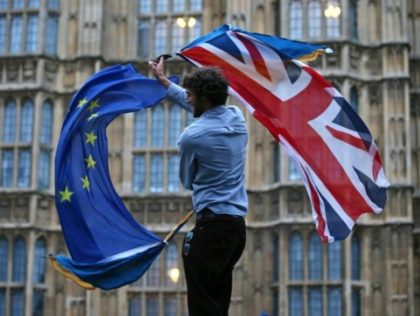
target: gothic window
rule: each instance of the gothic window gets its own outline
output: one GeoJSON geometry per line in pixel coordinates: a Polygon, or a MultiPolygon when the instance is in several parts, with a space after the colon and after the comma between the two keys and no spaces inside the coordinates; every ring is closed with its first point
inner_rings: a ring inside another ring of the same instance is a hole
{"type": "Polygon", "coordinates": [[[25,241],[22,237],[18,237],[14,240],[13,249],[13,268],[12,279],[14,282],[23,283],[25,282],[26,274],[26,248],[25,241]]]}
{"type": "Polygon", "coordinates": [[[166,295],[164,299],[164,315],[167,316],[172,316],[177,315],[178,305],[178,300],[176,296],[172,294],[168,294],[170,295],[166,295]]]}
{"type": "Polygon", "coordinates": [[[142,310],[141,307],[141,295],[139,294],[131,294],[129,298],[128,315],[129,316],[136,316],[141,315],[142,310]]]}
{"type": "Polygon", "coordinates": [[[151,56],[155,57],[170,51],[174,52],[177,51],[190,41],[198,37],[202,34],[202,25],[201,21],[202,9],[202,0],[158,0],[154,2],[147,0],[138,0],[138,10],[139,14],[138,19],[138,34],[137,53],[140,58],[146,59],[151,56]]]}
{"type": "Polygon", "coordinates": [[[20,142],[23,142],[28,143],[32,141],[33,128],[34,108],[32,100],[28,99],[26,99],[23,104],[22,111],[21,110],[20,134],[19,139],[20,137],[20,142]]]}
{"type": "Polygon", "coordinates": [[[156,3],[156,12],[159,13],[167,13],[168,11],[168,0],[157,0],[156,3]]]}
{"type": "Polygon", "coordinates": [[[150,25],[150,21],[143,21],[139,23],[138,32],[138,56],[146,60],[149,56],[149,43],[150,25]]]}
{"type": "Polygon", "coordinates": [[[177,244],[170,244],[166,249],[166,285],[169,287],[175,287],[178,281],[179,276],[180,268],[178,265],[178,251],[176,245],[177,244]]]}
{"type": "Polygon", "coordinates": [[[300,287],[293,287],[289,289],[289,307],[290,315],[293,316],[303,316],[303,295],[302,288],[300,287]]]}
{"type": "Polygon", "coordinates": [[[1,176],[1,187],[11,187],[13,186],[14,166],[14,161],[13,150],[9,149],[5,149],[2,151],[2,155],[1,176]]]}
{"type": "Polygon", "coordinates": [[[298,165],[298,164],[294,158],[289,157],[288,161],[289,169],[288,176],[289,174],[289,180],[292,181],[298,181],[302,180],[298,165]]]}
{"type": "Polygon", "coordinates": [[[170,107],[169,113],[170,111],[169,130],[169,145],[174,147],[177,146],[177,142],[180,134],[181,134],[182,130],[182,119],[181,121],[182,115],[182,110],[178,105],[174,104],[170,107]]]}
{"type": "Polygon", "coordinates": [[[310,38],[319,38],[321,37],[322,17],[322,13],[320,0],[312,0],[309,2],[308,9],[308,13],[309,17],[308,24],[308,33],[310,38]]]}
{"type": "Polygon", "coordinates": [[[49,55],[56,55],[57,53],[58,28],[58,16],[54,14],[49,14],[47,18],[46,34],[45,39],[45,52],[49,55]]]}
{"type": "Polygon", "coordinates": [[[310,287],[309,290],[308,298],[309,302],[308,302],[310,314],[312,316],[322,316],[323,314],[323,307],[322,300],[323,302],[322,295],[322,288],[320,287],[310,287]]]}
{"type": "Polygon", "coordinates": [[[280,182],[281,168],[281,157],[280,146],[277,142],[273,143],[273,169],[272,167],[273,173],[273,183],[280,182]]]}
{"type": "Polygon", "coordinates": [[[341,280],[342,276],[342,244],[338,241],[328,244],[328,276],[329,280],[341,280]]]}
{"type": "Polygon", "coordinates": [[[6,31],[7,24],[6,23],[6,17],[4,16],[0,16],[0,55],[4,55],[6,51],[6,39],[7,41],[6,34],[7,34],[6,31]]]}
{"type": "Polygon", "coordinates": [[[185,1],[183,0],[173,0],[172,3],[172,8],[173,12],[183,12],[185,9],[185,1]]]}
{"type": "Polygon", "coordinates": [[[168,164],[168,191],[171,192],[176,192],[180,190],[179,171],[179,159],[178,154],[171,154],[169,155],[168,164]]]}
{"type": "Polygon", "coordinates": [[[33,272],[33,284],[34,284],[32,304],[32,315],[43,315],[44,305],[44,289],[43,285],[45,281],[45,270],[47,250],[46,243],[45,239],[41,237],[36,240],[35,245],[34,253],[33,272]]]}
{"type": "Polygon", "coordinates": [[[161,285],[160,278],[161,274],[160,264],[161,260],[160,262],[159,258],[155,260],[151,266],[147,271],[145,275],[146,279],[146,285],[149,287],[157,287],[161,285]]]}
{"type": "Polygon", "coordinates": [[[152,0],[139,0],[139,12],[142,14],[147,14],[152,12],[152,0]]]}
{"type": "Polygon", "coordinates": [[[26,35],[26,52],[31,53],[36,53],[38,49],[39,18],[37,14],[32,14],[28,16],[26,35]]]}
{"type": "Polygon", "coordinates": [[[351,261],[352,267],[351,272],[353,281],[354,280],[360,280],[361,276],[361,256],[360,251],[361,253],[360,245],[360,241],[358,236],[353,234],[351,244],[351,254],[352,258],[351,261]]]}
{"type": "Polygon", "coordinates": [[[21,188],[27,188],[30,186],[31,174],[31,150],[29,149],[19,149],[18,162],[18,187],[21,188]]]}
{"type": "Polygon", "coordinates": [[[138,154],[133,156],[133,191],[136,192],[141,192],[145,190],[146,173],[145,156],[141,154],[142,155],[138,154]]]}
{"type": "Polygon", "coordinates": [[[28,7],[31,8],[38,8],[40,4],[40,0],[29,0],[28,3],[28,7]]]}
{"type": "Polygon", "coordinates": [[[134,138],[134,147],[140,148],[148,146],[147,145],[147,132],[148,128],[147,121],[148,123],[147,116],[147,111],[145,110],[140,110],[135,113],[134,124],[135,133],[134,138]]]}
{"type": "Polygon", "coordinates": [[[13,9],[19,9],[23,8],[24,4],[24,0],[13,0],[13,6],[12,4],[13,9]]]}
{"type": "Polygon", "coordinates": [[[303,279],[303,251],[302,238],[300,234],[296,232],[290,237],[289,246],[289,280],[299,280],[303,279]]]}
{"type": "Polygon", "coordinates": [[[293,0],[290,2],[289,9],[289,37],[295,39],[304,37],[303,36],[303,4],[301,0],[293,0]]]}
{"type": "MultiPolygon", "coordinates": [[[[8,267],[8,252],[9,250],[8,245],[8,241],[4,236],[0,236],[0,282],[4,282],[7,281],[8,267]]],[[[0,315],[1,313],[1,308],[0,310],[0,315]]]]}
{"type": "Polygon", "coordinates": [[[17,118],[16,109],[16,104],[13,100],[9,100],[6,105],[5,110],[4,119],[3,138],[3,142],[6,143],[11,143],[15,142],[16,138],[16,122],[17,118]]]}
{"type": "Polygon", "coordinates": [[[53,10],[59,10],[60,6],[60,0],[48,0],[48,9],[53,10]]]}
{"type": "Polygon", "coordinates": [[[163,188],[163,167],[162,169],[163,163],[163,159],[162,154],[152,154],[151,158],[150,185],[150,192],[154,193],[158,192],[162,192],[163,188]]]}
{"type": "Polygon", "coordinates": [[[165,121],[164,118],[164,109],[162,104],[159,104],[152,109],[152,141],[151,143],[152,147],[162,147],[164,144],[165,121]]]}
{"type": "Polygon", "coordinates": [[[167,52],[166,42],[167,38],[167,25],[166,21],[160,21],[156,23],[155,38],[155,45],[154,56],[158,56],[167,52]]]}
{"type": "Polygon", "coordinates": [[[322,261],[323,263],[322,252],[322,245],[319,236],[315,233],[314,233],[310,236],[309,243],[309,251],[308,255],[309,263],[309,279],[314,280],[322,280],[323,278],[323,268],[322,261]]]}
{"type": "Polygon", "coordinates": [[[357,0],[350,0],[349,3],[349,26],[350,38],[354,40],[357,40],[358,38],[358,23],[357,4],[357,0]]]}
{"type": "Polygon", "coordinates": [[[53,107],[51,101],[46,100],[43,104],[42,106],[41,121],[41,125],[40,140],[41,144],[47,145],[51,145],[52,140],[52,136],[53,114],[53,107]]]}
{"type": "Polygon", "coordinates": [[[10,53],[14,54],[19,53],[21,52],[22,34],[22,24],[23,24],[21,15],[13,15],[12,18],[11,25],[11,29],[10,46],[10,53]]]}
{"type": "Polygon", "coordinates": [[[11,290],[11,315],[22,316],[24,315],[24,293],[23,289],[19,288],[11,290]]]}
{"type": "Polygon", "coordinates": [[[352,87],[350,93],[350,104],[355,111],[357,114],[359,110],[359,97],[358,92],[356,87],[352,87]]]}
{"type": "Polygon", "coordinates": [[[8,7],[8,1],[10,0],[0,0],[0,9],[7,9],[8,7]]]}
{"type": "Polygon", "coordinates": [[[328,315],[335,315],[339,316],[342,315],[342,292],[341,288],[335,287],[330,287],[328,290],[328,315]]]}
{"type": "Polygon", "coordinates": [[[46,262],[45,260],[47,253],[46,246],[46,242],[44,238],[38,238],[35,243],[34,259],[33,268],[33,283],[35,284],[44,283],[45,281],[45,266],[46,262]]]}
{"type": "Polygon", "coordinates": [[[146,297],[146,315],[159,315],[159,298],[157,294],[148,294],[146,297]]]}

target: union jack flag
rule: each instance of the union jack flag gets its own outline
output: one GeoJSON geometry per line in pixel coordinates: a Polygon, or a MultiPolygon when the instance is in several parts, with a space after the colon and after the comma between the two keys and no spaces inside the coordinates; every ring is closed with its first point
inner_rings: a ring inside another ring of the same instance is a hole
{"type": "Polygon", "coordinates": [[[260,121],[295,160],[299,166],[312,206],[312,213],[318,233],[324,243],[343,239],[348,236],[358,217],[365,213],[379,213],[385,207],[387,182],[379,152],[367,127],[349,104],[332,85],[313,69],[300,61],[314,58],[328,49],[324,46],[288,40],[268,35],[248,32],[225,25],[185,46],[178,54],[198,67],[215,66],[222,69],[229,82],[229,93],[234,96],[260,121]]]}

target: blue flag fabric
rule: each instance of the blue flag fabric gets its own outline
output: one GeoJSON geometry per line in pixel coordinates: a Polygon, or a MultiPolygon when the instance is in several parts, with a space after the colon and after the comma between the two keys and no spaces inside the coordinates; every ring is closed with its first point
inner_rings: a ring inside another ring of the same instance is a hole
{"type": "Polygon", "coordinates": [[[108,168],[108,152],[106,128],[114,118],[123,113],[132,112],[153,106],[165,97],[166,89],[158,82],[141,75],[130,65],[117,65],[102,70],[91,76],[73,97],[64,121],[55,157],[55,201],[66,243],[72,259],[59,255],[52,257],[65,271],[75,275],[80,279],[102,289],[113,289],[132,282],[141,277],[167,243],[135,221],[113,187],[108,168]]]}

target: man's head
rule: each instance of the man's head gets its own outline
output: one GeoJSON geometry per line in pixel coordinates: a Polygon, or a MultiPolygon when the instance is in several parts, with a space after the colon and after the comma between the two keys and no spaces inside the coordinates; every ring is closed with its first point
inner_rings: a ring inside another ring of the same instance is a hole
{"type": "Polygon", "coordinates": [[[187,100],[191,105],[193,107],[194,117],[198,117],[210,108],[225,104],[227,97],[228,85],[227,81],[218,68],[195,68],[192,72],[186,75],[183,80],[183,87],[187,90],[188,96],[187,100]]]}

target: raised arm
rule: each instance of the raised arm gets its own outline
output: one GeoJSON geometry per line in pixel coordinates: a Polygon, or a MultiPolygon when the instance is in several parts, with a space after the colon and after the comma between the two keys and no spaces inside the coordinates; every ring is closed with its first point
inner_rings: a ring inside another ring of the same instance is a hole
{"type": "Polygon", "coordinates": [[[174,102],[178,103],[182,107],[187,111],[192,112],[192,107],[187,101],[187,94],[185,90],[180,86],[170,81],[166,76],[164,70],[164,58],[160,57],[158,62],[154,61],[149,61],[149,65],[153,75],[160,82],[161,82],[164,87],[167,88],[167,98],[174,102]]]}

